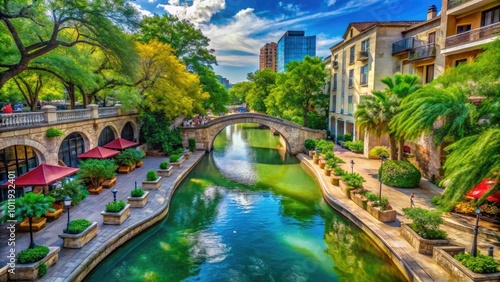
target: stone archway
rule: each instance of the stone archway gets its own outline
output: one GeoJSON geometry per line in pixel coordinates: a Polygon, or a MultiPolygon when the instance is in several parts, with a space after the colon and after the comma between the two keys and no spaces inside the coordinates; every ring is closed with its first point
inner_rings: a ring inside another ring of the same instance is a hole
{"type": "Polygon", "coordinates": [[[57,164],[57,158],[52,158],[50,153],[47,149],[47,147],[34,140],[27,138],[18,137],[14,138],[4,138],[0,144],[0,150],[13,146],[18,145],[22,145],[32,147],[39,160],[40,163],[57,164]]]}

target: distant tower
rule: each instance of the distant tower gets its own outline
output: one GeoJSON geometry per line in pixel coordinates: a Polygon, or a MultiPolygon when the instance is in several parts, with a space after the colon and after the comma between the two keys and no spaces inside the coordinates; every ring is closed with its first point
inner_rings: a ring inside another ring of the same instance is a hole
{"type": "Polygon", "coordinates": [[[286,64],[292,61],[302,61],[304,57],[308,55],[313,57],[316,56],[316,36],[305,36],[305,31],[287,31],[281,38],[278,42],[277,47],[277,72],[284,72],[286,64]]]}
{"type": "Polygon", "coordinates": [[[276,72],[277,64],[277,45],[274,41],[270,43],[266,43],[260,50],[260,70],[267,69],[265,68],[270,69],[276,72]]]}

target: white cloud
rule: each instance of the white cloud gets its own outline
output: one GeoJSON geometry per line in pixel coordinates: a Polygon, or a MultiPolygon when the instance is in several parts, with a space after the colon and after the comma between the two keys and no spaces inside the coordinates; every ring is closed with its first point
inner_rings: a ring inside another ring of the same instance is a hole
{"type": "Polygon", "coordinates": [[[142,17],[150,17],[154,15],[150,12],[150,11],[142,9],[142,6],[138,4],[131,2],[130,1],[130,5],[132,5],[139,13],[142,17]]]}
{"type": "Polygon", "coordinates": [[[225,8],[225,0],[194,0],[191,6],[184,4],[180,4],[180,0],[169,0],[167,4],[159,4],[157,7],[163,8],[167,13],[174,15],[183,20],[187,20],[197,25],[205,23],[208,23],[214,14],[225,8]]]}
{"type": "Polygon", "coordinates": [[[317,33],[316,44],[317,49],[317,53],[316,55],[323,58],[328,56],[331,55],[330,49],[329,48],[331,47],[342,40],[342,36],[330,37],[332,36],[322,33],[318,34],[317,33]]]}
{"type": "Polygon", "coordinates": [[[148,3],[152,3],[156,2],[156,0],[148,0],[148,3]]]}
{"type": "Polygon", "coordinates": [[[330,6],[335,5],[336,1],[337,0],[328,0],[327,5],[330,6]]]}

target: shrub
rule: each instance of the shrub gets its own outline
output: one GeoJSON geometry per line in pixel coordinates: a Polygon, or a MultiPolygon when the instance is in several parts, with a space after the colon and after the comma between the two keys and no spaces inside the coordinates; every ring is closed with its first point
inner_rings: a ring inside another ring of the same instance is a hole
{"type": "Polygon", "coordinates": [[[437,211],[432,211],[421,208],[403,208],[403,211],[406,216],[413,221],[411,225],[412,230],[413,230],[422,237],[426,239],[446,239],[446,233],[438,228],[440,224],[442,224],[443,220],[441,217],[441,213],[437,211]]]}
{"type": "Polygon", "coordinates": [[[196,149],[196,140],[194,138],[190,138],[189,140],[188,138],[188,147],[191,152],[194,152],[196,149]]]}
{"type": "Polygon", "coordinates": [[[332,172],[334,172],[332,173],[336,176],[342,176],[346,174],[348,172],[343,169],[339,167],[335,167],[332,172]]]}
{"type": "Polygon", "coordinates": [[[169,159],[171,163],[172,162],[178,162],[179,158],[180,160],[180,155],[178,154],[172,154],[169,159]]]}
{"type": "Polygon", "coordinates": [[[163,161],[165,162],[161,162],[159,166],[161,170],[162,169],[164,170],[168,169],[168,166],[169,162],[167,161],[163,161]]]}
{"type": "Polygon", "coordinates": [[[58,137],[64,135],[64,132],[58,129],[54,128],[50,128],[46,130],[45,136],[48,138],[58,137]]]}
{"type": "Polygon", "coordinates": [[[361,188],[363,184],[363,182],[367,182],[366,181],[360,174],[356,173],[347,173],[341,177],[341,180],[345,182],[347,186],[349,186],[355,188],[361,188]]]}
{"type": "Polygon", "coordinates": [[[174,150],[174,154],[178,154],[179,155],[183,153],[184,151],[182,147],[180,148],[176,148],[178,149],[174,150]]]}
{"type": "Polygon", "coordinates": [[[382,169],[379,169],[378,176],[379,180],[382,171],[382,182],[387,185],[396,187],[407,188],[411,188],[416,187],[419,185],[421,178],[421,173],[415,166],[408,162],[404,161],[389,160],[383,163],[382,169]]]}
{"type": "Polygon", "coordinates": [[[359,140],[355,141],[347,141],[342,144],[350,150],[357,153],[363,153],[364,148],[364,144],[363,141],[359,140]]]}
{"type": "Polygon", "coordinates": [[[38,273],[38,275],[40,278],[46,275],[47,269],[47,267],[45,263],[43,262],[41,262],[39,266],[38,273]]]}
{"type": "Polygon", "coordinates": [[[333,156],[333,158],[328,159],[326,165],[327,168],[336,168],[340,163],[344,163],[345,162],[341,159],[335,156],[333,156]]]}
{"type": "Polygon", "coordinates": [[[85,229],[91,225],[91,223],[89,220],[85,219],[76,219],[69,222],[69,228],[63,230],[64,233],[74,234],[78,234],[83,232],[85,229]]]}
{"type": "Polygon", "coordinates": [[[376,146],[369,151],[369,155],[373,157],[384,157],[388,158],[389,156],[389,148],[385,146],[376,146]]]}
{"type": "Polygon", "coordinates": [[[114,161],[106,159],[101,160],[99,159],[87,159],[89,160],[82,161],[79,166],[80,169],[77,174],[79,178],[83,181],[87,183],[91,183],[94,187],[98,187],[104,180],[113,178],[116,174],[115,172],[117,168],[114,161]]]}
{"type": "Polygon", "coordinates": [[[130,148],[125,150],[121,153],[124,153],[125,152],[127,157],[131,160],[131,164],[129,165],[132,165],[141,161],[144,157],[145,156],[143,151],[141,150],[136,149],[132,148],[130,148]]]}
{"type": "Polygon", "coordinates": [[[68,195],[72,200],[72,205],[77,205],[90,194],[87,189],[77,178],[72,181],[68,181],[64,178],[62,181],[62,188],[56,189],[49,193],[50,196],[54,197],[55,201],[60,202],[64,200],[68,195]]]}
{"type": "Polygon", "coordinates": [[[344,141],[344,135],[342,134],[338,134],[337,137],[337,141],[344,141]]]}
{"type": "Polygon", "coordinates": [[[500,264],[492,257],[479,254],[475,257],[474,257],[468,253],[461,253],[454,256],[455,259],[472,271],[476,273],[482,273],[482,274],[499,272],[497,269],[500,264]]]}
{"type": "Polygon", "coordinates": [[[47,246],[38,245],[33,248],[31,248],[21,251],[18,255],[18,262],[21,264],[26,264],[36,262],[42,259],[48,254],[50,250],[47,246]]]}
{"type": "Polygon", "coordinates": [[[328,151],[324,153],[322,153],[323,157],[323,160],[327,161],[331,159],[335,158],[335,156],[333,152],[334,151],[328,151]]]}
{"type": "Polygon", "coordinates": [[[343,140],[346,141],[352,141],[353,139],[352,134],[350,133],[345,133],[343,137],[343,140]]]}
{"type": "Polygon", "coordinates": [[[135,162],[136,164],[136,160],[137,156],[130,150],[128,149],[123,151],[115,157],[116,161],[119,165],[128,166],[132,166],[135,162]]]}
{"type": "Polygon", "coordinates": [[[315,149],[318,142],[317,140],[311,139],[307,139],[305,142],[304,147],[308,150],[313,150],[315,149]]]}
{"type": "Polygon", "coordinates": [[[381,198],[380,203],[378,200],[378,196],[375,197],[377,197],[375,201],[374,200],[372,206],[375,207],[380,207],[380,210],[384,211],[387,210],[392,210],[392,206],[389,203],[388,199],[384,197],[381,198]]]}
{"type": "Polygon", "coordinates": [[[122,200],[121,200],[117,202],[114,201],[107,204],[106,205],[105,211],[108,212],[112,212],[117,213],[124,209],[125,207],[126,206],[124,201],[122,200]]]}
{"type": "Polygon", "coordinates": [[[364,195],[365,195],[365,196],[368,200],[373,202],[378,201],[378,199],[379,197],[371,192],[370,191],[366,191],[364,195]]]}
{"type": "Polygon", "coordinates": [[[330,152],[328,151],[333,151],[334,145],[332,142],[327,141],[323,139],[316,144],[316,149],[320,150],[323,153],[330,152]]]}
{"type": "Polygon", "coordinates": [[[144,190],[140,188],[136,188],[132,190],[131,191],[131,197],[142,197],[144,193],[144,190]]]}
{"type": "Polygon", "coordinates": [[[146,180],[149,181],[156,181],[158,178],[158,176],[155,170],[149,170],[146,176],[146,180]]]}

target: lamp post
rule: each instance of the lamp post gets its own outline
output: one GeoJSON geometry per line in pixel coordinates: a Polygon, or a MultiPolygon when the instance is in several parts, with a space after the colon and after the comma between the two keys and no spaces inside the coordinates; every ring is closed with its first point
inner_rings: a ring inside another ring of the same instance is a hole
{"type": "Polygon", "coordinates": [[[67,226],[66,230],[69,231],[70,217],[70,208],[72,201],[72,199],[67,195],[63,201],[64,202],[64,206],[67,208],[68,218],[67,222],[67,226]]]}
{"type": "Polygon", "coordinates": [[[478,207],[475,211],[476,215],[476,220],[474,230],[474,235],[471,250],[471,255],[474,257],[476,257],[477,253],[477,240],[478,230],[479,216],[481,212],[479,208],[478,207]]]}
{"type": "Polygon", "coordinates": [[[387,159],[385,156],[381,156],[381,161],[380,172],[380,176],[379,180],[380,184],[379,193],[379,205],[381,202],[381,197],[382,185],[383,185],[382,181],[382,177],[383,169],[382,171],[384,161],[387,159]]]}
{"type": "Polygon", "coordinates": [[[136,190],[137,188],[137,181],[135,181],[135,186],[134,186],[136,190]]]}
{"type": "Polygon", "coordinates": [[[117,191],[114,187],[111,192],[113,193],[114,202],[116,202],[116,195],[117,191]]]}
{"type": "Polygon", "coordinates": [[[351,173],[353,173],[353,169],[354,165],[355,164],[353,160],[350,161],[351,167],[351,173]]]}

